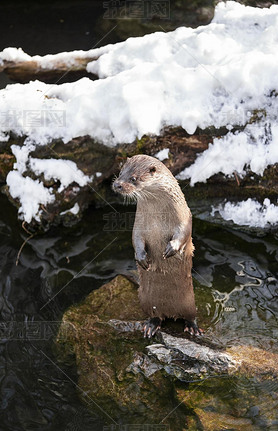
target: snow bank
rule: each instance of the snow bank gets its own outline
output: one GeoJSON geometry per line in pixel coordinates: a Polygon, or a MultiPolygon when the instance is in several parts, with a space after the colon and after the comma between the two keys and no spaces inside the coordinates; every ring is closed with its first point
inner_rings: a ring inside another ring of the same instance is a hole
{"type": "Polygon", "coordinates": [[[264,200],[263,204],[261,204],[257,201],[249,198],[245,201],[240,202],[235,204],[230,202],[226,202],[223,206],[222,204],[217,207],[213,207],[211,214],[213,217],[216,211],[218,211],[224,220],[231,220],[235,223],[239,225],[247,225],[251,227],[256,227],[263,228],[267,227],[271,225],[278,225],[278,206],[271,203],[269,199],[264,200]]]}
{"type": "MultiPolygon", "coordinates": [[[[99,56],[98,60],[89,63],[87,67],[89,72],[97,73],[102,79],[94,81],[84,78],[77,82],[59,85],[49,85],[39,82],[11,85],[0,92],[1,131],[8,133],[12,130],[19,134],[26,134],[37,143],[44,143],[56,138],[61,138],[66,142],[74,137],[88,134],[99,141],[111,146],[121,142],[129,143],[147,133],[158,134],[165,125],[181,126],[189,133],[194,133],[197,127],[205,128],[212,125],[218,127],[230,124],[244,125],[254,110],[266,108],[270,121],[276,118],[277,107],[276,97],[270,97],[271,90],[278,88],[277,60],[278,27],[278,6],[274,5],[267,9],[247,7],[235,2],[218,3],[212,24],[194,29],[182,27],[170,33],[160,32],[90,51],[90,56],[99,56]]],[[[2,58],[16,58],[15,51],[3,50],[2,58]]],[[[61,57],[69,58],[77,55],[76,51],[72,53],[60,53],[61,57]]],[[[77,51],[80,56],[88,57],[88,52],[77,51]]],[[[46,63],[50,60],[47,56],[40,59],[46,63]]],[[[21,59],[25,55],[21,51],[17,54],[21,59]]],[[[256,154],[256,143],[252,152],[256,154]]],[[[242,138],[234,136],[233,141],[242,138]]]]}

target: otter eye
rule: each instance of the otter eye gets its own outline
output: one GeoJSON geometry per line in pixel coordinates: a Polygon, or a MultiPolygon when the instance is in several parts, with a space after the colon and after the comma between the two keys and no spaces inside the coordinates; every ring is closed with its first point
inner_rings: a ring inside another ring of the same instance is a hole
{"type": "Polygon", "coordinates": [[[130,180],[132,183],[136,183],[136,177],[132,176],[130,179],[130,180]]]}
{"type": "Polygon", "coordinates": [[[156,172],[156,166],[155,168],[154,166],[150,168],[150,173],[152,173],[156,172]]]}

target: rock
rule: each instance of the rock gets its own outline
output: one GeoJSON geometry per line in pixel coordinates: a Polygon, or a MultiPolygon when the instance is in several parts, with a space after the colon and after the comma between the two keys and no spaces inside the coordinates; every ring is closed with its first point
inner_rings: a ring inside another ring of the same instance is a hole
{"type": "MultiPolygon", "coordinates": [[[[79,305],[73,306],[64,314],[57,339],[57,351],[61,361],[66,361],[74,354],[79,377],[78,385],[80,389],[80,395],[83,400],[92,402],[95,410],[98,405],[98,413],[109,421],[113,420],[125,423],[142,423],[157,424],[162,423],[177,431],[184,429],[186,423],[195,424],[208,420],[208,414],[215,425],[220,418],[199,406],[198,414],[183,401],[179,402],[182,390],[180,385],[186,382],[204,382],[208,379],[226,376],[230,378],[230,384],[239,379],[251,376],[259,381],[271,381],[278,373],[278,359],[277,355],[249,346],[236,346],[225,349],[217,347],[207,338],[194,341],[188,338],[182,333],[177,336],[170,335],[168,327],[153,340],[144,339],[142,335],[142,324],[146,318],[140,308],[137,296],[137,286],[123,276],[117,276],[113,280],[91,294],[79,305]]],[[[236,421],[234,429],[239,429],[244,425],[249,431],[250,419],[236,421]]]]}
{"type": "Polygon", "coordinates": [[[238,367],[238,361],[236,361],[230,355],[197,343],[186,339],[185,338],[175,337],[161,331],[160,336],[163,342],[163,350],[161,353],[161,346],[157,348],[152,345],[147,347],[149,354],[153,355],[160,361],[164,362],[165,358],[167,358],[167,364],[175,363],[171,368],[165,366],[165,371],[171,374],[173,374],[181,380],[187,381],[193,378],[194,375],[199,376],[204,376],[223,373],[232,374],[238,367]],[[194,367],[189,368],[188,364],[194,364],[194,367]],[[176,364],[180,361],[179,365],[176,364]]]}
{"type": "MultiPolygon", "coordinates": [[[[85,401],[93,402],[94,409],[110,423],[121,420],[125,423],[143,423],[156,424],[163,420],[166,411],[174,409],[178,401],[173,393],[173,383],[164,377],[163,373],[158,373],[162,366],[143,353],[147,341],[142,338],[141,333],[132,331],[128,332],[114,329],[111,317],[118,317],[124,320],[131,316],[135,319],[143,319],[144,316],[138,304],[136,287],[123,276],[119,276],[100,289],[91,293],[82,304],[71,308],[65,313],[58,337],[58,342],[60,357],[64,359],[74,352],[79,375],[80,396],[85,401]]],[[[186,422],[186,414],[179,411],[178,415],[176,411],[167,422],[173,430],[180,431],[186,422]]]]}
{"type": "MultiPolygon", "coordinates": [[[[33,180],[37,180],[41,181],[46,189],[52,188],[54,197],[54,202],[42,207],[39,223],[34,218],[30,223],[26,223],[26,226],[29,231],[46,231],[52,226],[62,223],[66,226],[76,223],[81,218],[84,211],[91,202],[97,205],[107,205],[107,201],[111,200],[110,183],[106,191],[103,185],[114,173],[118,165],[116,150],[95,142],[88,136],[74,139],[65,145],[60,139],[54,142],[50,146],[37,146],[30,154],[31,157],[43,160],[52,159],[73,161],[84,175],[90,177],[90,182],[84,186],[79,186],[75,181],[62,190],[60,190],[60,182],[53,179],[45,179],[44,174],[37,174],[30,169],[25,170],[24,177],[29,177],[33,180]],[[78,203],[79,212],[73,214],[70,210],[78,203]],[[96,175],[97,172],[102,172],[101,176],[96,175]]],[[[10,146],[15,144],[21,147],[24,145],[24,138],[19,138],[12,136],[9,142],[4,145],[0,146],[0,182],[4,182],[9,171],[12,170],[15,158],[11,151],[10,146]]],[[[2,187],[2,192],[6,194],[11,202],[19,209],[20,202],[10,195],[9,189],[6,185],[2,187]]]]}
{"type": "MultiPolygon", "coordinates": [[[[41,180],[47,189],[52,188],[55,199],[53,203],[43,206],[39,222],[33,219],[31,223],[26,225],[29,231],[47,231],[51,226],[61,224],[70,225],[80,220],[85,209],[91,204],[99,206],[108,206],[116,202],[122,202],[121,198],[115,195],[111,189],[112,176],[118,173],[126,157],[141,153],[150,155],[154,155],[163,148],[169,148],[169,158],[164,162],[174,175],[178,174],[182,169],[191,165],[195,160],[198,154],[207,149],[209,144],[215,136],[223,135],[228,131],[210,129],[203,131],[198,130],[194,135],[189,135],[180,127],[167,127],[160,136],[145,136],[131,144],[119,144],[116,148],[111,148],[96,142],[89,136],[78,137],[65,144],[61,140],[53,141],[51,145],[38,146],[30,153],[31,157],[41,159],[55,159],[70,160],[76,163],[78,169],[92,179],[85,187],[79,187],[75,182],[59,192],[60,182],[53,179],[49,181],[45,179],[43,174],[37,175],[29,169],[23,175],[35,179],[41,180]],[[80,211],[76,214],[68,212],[77,203],[80,211]]],[[[251,197],[263,200],[266,196],[274,201],[278,195],[278,164],[267,167],[262,177],[249,172],[238,185],[236,177],[229,178],[219,173],[208,179],[207,183],[198,183],[193,187],[187,187],[188,181],[180,181],[182,188],[186,190],[186,197],[195,214],[200,214],[200,217],[215,220],[210,216],[211,206],[219,199],[229,196],[229,200],[251,197]]],[[[15,159],[11,151],[10,146],[15,144],[20,146],[24,145],[24,137],[18,137],[13,135],[8,142],[0,144],[0,181],[4,182],[7,174],[13,167],[15,159]]],[[[8,187],[4,186],[2,190],[9,198],[12,203],[18,208],[20,203],[10,195],[8,187]]]]}

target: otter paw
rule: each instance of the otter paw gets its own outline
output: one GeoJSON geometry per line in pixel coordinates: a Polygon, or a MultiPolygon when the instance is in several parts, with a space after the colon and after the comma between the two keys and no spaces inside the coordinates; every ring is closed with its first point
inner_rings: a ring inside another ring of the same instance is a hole
{"type": "Polygon", "coordinates": [[[202,336],[204,332],[201,328],[199,328],[195,320],[191,322],[187,321],[185,325],[184,332],[187,332],[191,335],[198,336],[202,336]]]}
{"type": "Polygon", "coordinates": [[[151,318],[144,326],[143,330],[144,332],[144,338],[150,338],[155,335],[158,330],[161,329],[161,324],[162,322],[160,318],[151,318]]]}
{"type": "Polygon", "coordinates": [[[175,255],[178,251],[178,249],[174,246],[173,245],[172,241],[170,241],[167,245],[165,250],[163,254],[163,258],[165,259],[175,255]]]}
{"type": "Polygon", "coordinates": [[[144,250],[144,252],[135,255],[135,259],[138,264],[145,270],[148,270],[149,266],[149,261],[147,255],[147,254],[144,250]]]}
{"type": "Polygon", "coordinates": [[[148,270],[149,266],[149,263],[147,259],[141,260],[136,259],[136,261],[144,270],[148,270]]]}

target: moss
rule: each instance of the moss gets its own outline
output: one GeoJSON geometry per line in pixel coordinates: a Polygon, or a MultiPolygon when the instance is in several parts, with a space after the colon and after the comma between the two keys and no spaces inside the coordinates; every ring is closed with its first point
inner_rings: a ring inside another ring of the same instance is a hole
{"type": "Polygon", "coordinates": [[[12,170],[13,166],[13,165],[16,161],[15,157],[13,155],[6,153],[2,154],[0,154],[0,183],[4,183],[6,179],[7,174],[12,170]]]}
{"type": "Polygon", "coordinates": [[[144,135],[141,139],[137,138],[136,139],[136,145],[138,153],[141,153],[144,148],[149,142],[150,138],[148,136],[144,135]]]}
{"type": "Polygon", "coordinates": [[[259,122],[266,119],[267,117],[267,113],[265,109],[256,109],[252,111],[252,114],[248,122],[246,123],[249,124],[257,123],[259,122]]]}

